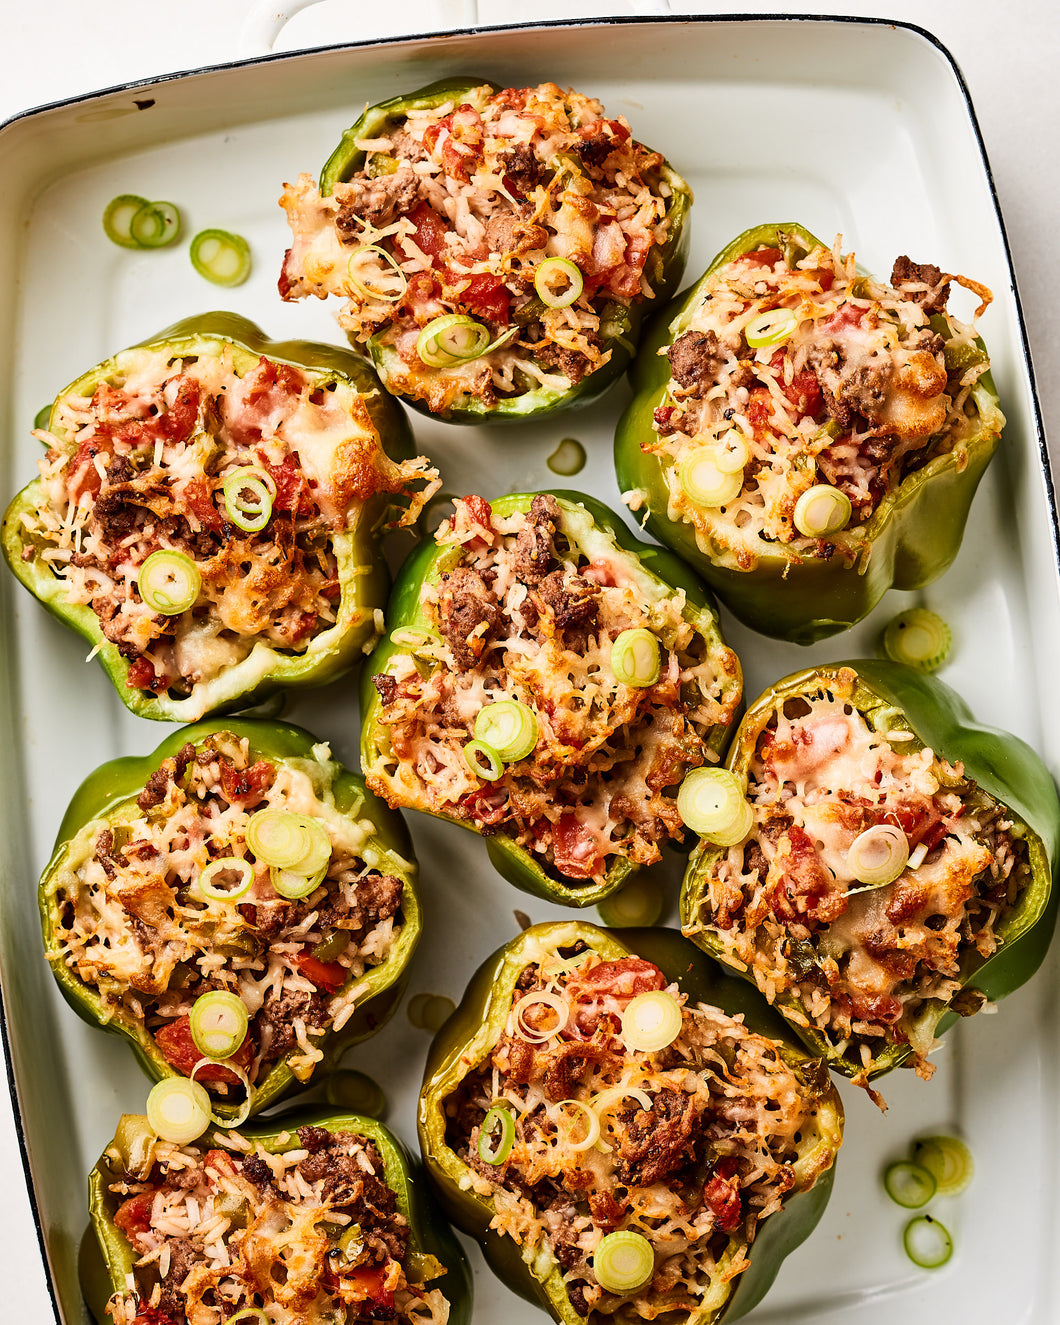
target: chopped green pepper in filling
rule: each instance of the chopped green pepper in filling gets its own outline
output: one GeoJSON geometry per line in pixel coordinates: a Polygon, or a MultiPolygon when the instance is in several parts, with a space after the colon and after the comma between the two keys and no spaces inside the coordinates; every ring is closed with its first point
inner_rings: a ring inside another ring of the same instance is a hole
{"type": "Polygon", "coordinates": [[[338,295],[346,301],[339,320],[354,344],[370,348],[388,388],[443,416],[472,402],[480,409],[535,392],[565,393],[610,362],[616,346],[632,329],[629,308],[668,292],[677,277],[668,266],[690,194],[662,157],[635,140],[624,117],[608,119],[600,102],[549,82],[533,88],[499,90],[467,83],[389,103],[366,114],[364,136],[349,135],[361,166],[333,181],[328,163],[319,190],[306,173],[281,198],[294,236],[279,281],[284,299],[338,295]]]}
{"type": "Polygon", "coordinates": [[[117,1142],[109,1148],[98,1171],[107,1177],[99,1197],[135,1256],[128,1291],[112,1294],[106,1308],[113,1325],[172,1325],[233,1319],[289,1325],[323,1325],[327,1322],[392,1320],[412,1325],[446,1325],[450,1306],[443,1288],[426,1286],[447,1271],[434,1257],[410,1250],[410,1226],[388,1182],[384,1158],[374,1141],[350,1131],[307,1125],[265,1141],[244,1139],[234,1130],[183,1148],[151,1137],[146,1118],[126,1115],[118,1134],[127,1144],[137,1127],[141,1133],[136,1164],[117,1142]]]}
{"type": "Polygon", "coordinates": [[[54,921],[48,955],[99,995],[103,1017],[144,1029],[172,1070],[193,1076],[224,1102],[245,1098],[281,1059],[299,1081],[307,1081],[324,1055],[318,1043],[325,1032],[342,1030],[369,991],[365,973],[387,960],[402,929],[403,880],[367,863],[380,860],[371,841],[373,825],[336,810],[326,784],[327,746],[313,747],[319,761],[251,759],[248,740],[223,731],[164,760],[138,795],[104,819],[92,819],[70,843],[44,882],[54,921]],[[212,1060],[207,1004],[218,990],[235,995],[247,1012],[221,1062],[212,1060]],[[297,836],[308,819],[313,857],[303,868],[293,857],[278,867],[277,826],[297,836]]]}
{"type": "Polygon", "coordinates": [[[492,1227],[515,1241],[534,1264],[558,1262],[570,1306],[577,1317],[589,1319],[713,1319],[743,1269],[760,1223],[781,1209],[786,1194],[808,1186],[822,1164],[810,1140],[835,1125],[817,1082],[785,1060],[778,1043],[752,1031],[716,1007],[693,1003],[655,964],[634,955],[606,961],[579,941],[563,950],[539,944],[516,981],[511,1009],[491,1056],[445,1100],[446,1144],[470,1169],[471,1190],[494,1203],[492,1227]]]}
{"type": "Polygon", "coordinates": [[[419,586],[420,625],[391,634],[396,650],[373,680],[381,705],[378,716],[390,748],[372,751],[365,768],[368,785],[393,805],[412,806],[461,820],[487,834],[506,834],[567,882],[599,882],[618,859],[644,865],[660,859],[660,845],[683,832],[672,791],[689,769],[718,758],[712,744],[733,718],[740,694],[739,664],[730,648],[712,645],[687,608],[684,592],[649,574],[579,507],[538,494],[521,509],[498,515],[481,496],[463,498],[435,538],[448,553],[444,572],[419,586]]]}
{"type": "MultiPolygon", "coordinates": [[[[992,299],[989,291],[976,282],[900,256],[894,264],[890,284],[856,273],[853,254],[842,254],[836,247],[761,247],[737,256],[707,275],[668,350],[671,375],[664,397],[654,412],[655,438],[645,448],[665,462],[669,518],[692,525],[700,550],[723,564],[748,571],[762,555],[830,558],[837,542],[856,544],[883,497],[934,457],[957,449],[982,426],[974,396],[990,362],[977,341],[974,324],[961,323],[946,307],[953,281],[970,288],[981,301],[977,317],[992,299]]],[[[636,491],[626,497],[637,508],[636,491]]]]}

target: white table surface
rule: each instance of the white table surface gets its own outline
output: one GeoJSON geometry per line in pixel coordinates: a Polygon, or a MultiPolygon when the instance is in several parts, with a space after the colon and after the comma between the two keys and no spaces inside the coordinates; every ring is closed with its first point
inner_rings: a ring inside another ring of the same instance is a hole
{"type": "MultiPolygon", "coordinates": [[[[1003,7],[995,0],[886,0],[809,0],[789,12],[888,17],[916,24],[933,32],[953,54],[967,81],[984,138],[1009,237],[1029,333],[1044,418],[1060,446],[1060,339],[1054,283],[1058,265],[1054,234],[1060,211],[1060,18],[1051,0],[1012,0],[1003,7]]],[[[182,0],[178,6],[158,0],[32,0],[17,7],[10,0],[4,5],[3,75],[0,79],[0,121],[34,106],[133,80],[227,61],[252,52],[245,26],[253,0],[182,0]]],[[[44,1325],[52,1316],[8,1100],[0,1088],[0,1268],[5,1318],[21,1325],[44,1325]]],[[[279,50],[458,26],[474,20],[475,0],[400,0],[394,5],[375,5],[366,0],[327,0],[291,19],[275,44],[279,50]]],[[[478,21],[483,24],[629,12],[613,0],[477,0],[478,21]]],[[[741,0],[728,5],[674,1],[673,12],[767,14],[786,8],[780,4],[741,0]]],[[[634,7],[643,12],[663,9],[649,0],[634,7]]],[[[282,0],[277,0],[267,15],[282,12],[282,0]]]]}

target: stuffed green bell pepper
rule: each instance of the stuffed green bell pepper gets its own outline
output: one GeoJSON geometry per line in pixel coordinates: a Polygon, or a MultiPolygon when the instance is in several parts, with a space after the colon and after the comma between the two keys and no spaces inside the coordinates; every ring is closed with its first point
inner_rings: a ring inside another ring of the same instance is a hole
{"type": "Polygon", "coordinates": [[[742,695],[739,661],[720,636],[716,612],[696,580],[671,554],[637,541],[605,506],[576,493],[507,495],[491,504],[477,495],[457,500],[455,514],[407,560],[388,606],[389,633],[363,676],[362,766],[369,786],[392,805],[422,809],[483,834],[494,866],[518,888],[566,905],[594,905],[625,883],[633,870],[660,859],[660,846],[683,833],[670,791],[688,769],[719,760],[742,695]]]}
{"type": "Polygon", "coordinates": [[[764,634],[806,644],[846,629],[866,615],[889,588],[916,589],[940,576],[957,554],[971,501],[1004,427],[984,346],[973,328],[946,310],[952,283],[969,287],[985,309],[992,295],[979,283],[898,257],[889,284],[855,271],[853,256],[829,248],[798,224],[763,225],[743,233],[719,254],[701,280],[661,317],[634,366],[635,396],[616,432],[616,468],[624,499],[658,538],[695,566],[737,618],[764,634]]]}
{"type": "Polygon", "coordinates": [[[126,1114],[89,1178],[91,1224],[81,1247],[80,1274],[84,1296],[97,1325],[183,1325],[188,1321],[223,1320],[234,1325],[306,1325],[310,1322],[389,1320],[416,1325],[470,1325],[472,1288],[464,1253],[438,1213],[420,1171],[396,1137],[376,1120],[347,1112],[295,1111],[237,1131],[216,1131],[183,1146],[159,1139],[144,1115],[126,1114]]]}
{"type": "Polygon", "coordinates": [[[444,1210],[460,1229],[479,1240],[491,1269],[509,1286],[566,1325],[657,1318],[693,1325],[735,1320],[755,1306],[771,1284],[785,1255],[809,1236],[827,1204],[843,1122],[842,1108],[823,1061],[806,1053],[757,992],[725,974],[672,930],[605,931],[580,922],[535,925],[487,959],[431,1047],[418,1113],[421,1148],[444,1210]]]}
{"type": "Polygon", "coordinates": [[[323,684],[349,669],[378,636],[388,582],[376,541],[388,518],[410,524],[439,482],[425,458],[413,459],[408,423],[369,367],[348,352],[304,342],[270,343],[254,325],[230,313],[211,313],[185,320],[91,369],[59,394],[38,437],[48,446],[37,478],[16,497],[4,517],[2,543],[10,568],[49,611],[89,639],[123,702],[140,716],[181,722],[251,704],[280,687],[323,684]]]}
{"type": "Polygon", "coordinates": [[[592,400],[621,375],[635,351],[645,307],[673,297],[684,269],[691,190],[660,155],[635,140],[624,117],[609,119],[599,101],[549,83],[520,90],[457,77],[373,106],[347,131],[322,171],[318,188],[306,173],[281,198],[293,235],[278,284],[283,299],[337,296],[346,300],[338,320],[353,345],[371,357],[386,387],[417,409],[456,423],[480,423],[534,418],[592,400]]]}
{"type": "Polygon", "coordinates": [[[229,1119],[259,1112],[302,1086],[385,1020],[401,993],[401,980],[419,937],[421,922],[410,843],[399,817],[368,792],[360,778],[331,760],[329,749],[302,729],[272,722],[214,720],[177,732],[148,757],[120,759],[104,765],[86,780],[67,811],[52,860],[41,880],[40,901],[46,954],[63,995],[84,1020],[127,1037],[143,1069],[154,1079],[189,1075],[209,1090],[219,1116],[229,1119]]]}
{"type": "MultiPolygon", "coordinates": [[[[1053,882],[1060,828],[1060,809],[1052,779],[1037,755],[1017,737],[976,724],[963,701],[940,681],[897,663],[867,660],[806,670],[777,682],[750,707],[704,805],[715,820],[697,825],[705,837],[692,855],[683,885],[681,909],[685,934],[765,992],[808,1046],[861,1084],[903,1063],[926,1079],[934,1069],[927,1056],[944,1029],[1021,986],[1040,965],[1054,929],[1058,901],[1053,882]]],[[[691,787],[686,818],[696,818],[697,792],[691,787]]]]}

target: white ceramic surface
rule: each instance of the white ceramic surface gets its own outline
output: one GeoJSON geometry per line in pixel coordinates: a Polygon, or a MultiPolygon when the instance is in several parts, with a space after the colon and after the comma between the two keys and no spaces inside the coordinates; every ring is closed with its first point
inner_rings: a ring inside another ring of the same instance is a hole
{"type": "MultiPolygon", "coordinates": [[[[19,282],[0,331],[0,395],[6,410],[0,448],[3,499],[30,475],[35,450],[26,423],[62,383],[114,349],[219,300],[189,269],[184,251],[138,255],[111,249],[97,227],[104,202],[119,191],[178,197],[194,229],[215,223],[247,234],[258,262],[251,282],[223,299],[276,334],[336,335],[327,309],[279,305],[273,286],[287,231],[275,200],[281,180],[319,165],[360,104],[453,71],[475,68],[509,81],[574,81],[629,117],[640,137],[665,150],[698,190],[691,275],[736,231],[758,220],[796,217],[824,235],[843,230],[867,266],[886,271],[896,252],[943,263],[990,283],[999,296],[983,323],[1011,427],[1001,455],[983,485],[960,559],[925,599],[953,623],[959,647],[945,674],[983,718],[1021,733],[1060,767],[1056,701],[1050,690],[1058,630],[1057,580],[1032,397],[1001,235],[967,106],[948,61],[921,36],[884,26],[747,23],[604,29],[436,41],[410,51],[325,54],[159,85],[149,112],[132,111],[127,93],[33,118],[0,134],[5,193],[0,232],[19,282]]],[[[1056,1217],[1048,1183],[1035,1187],[1029,1220],[1027,1186],[1013,1175],[1058,1172],[1053,1100],[1057,1074],[1054,964],[992,1017],[963,1026],[947,1042],[934,1083],[888,1079],[886,1118],[848,1090],[848,1134],[832,1206],[813,1240],[789,1261],[755,1320],[923,1323],[954,1318],[1051,1323],[1060,1317],[1060,1299],[1047,1252],[1056,1217]],[[953,1263],[934,1277],[913,1272],[897,1244],[902,1214],[879,1194],[878,1169],[919,1130],[958,1126],[969,1136],[980,1167],[975,1186],[944,1214],[958,1241],[953,1263]],[[1020,1229],[1005,1236],[1004,1275],[993,1274],[1000,1229],[1020,1229]]],[[[152,749],[165,729],[127,716],[99,671],[80,665],[85,648],[4,579],[1,589],[5,658],[0,699],[0,828],[5,846],[0,962],[42,1211],[70,1322],[78,1319],[71,1264],[82,1221],[83,1177],[121,1110],[140,1107],[146,1086],[123,1046],[84,1027],[56,997],[38,953],[32,890],[63,808],[81,777],[104,758],[152,749]]],[[[473,964],[514,931],[513,907],[541,920],[559,913],[504,886],[470,836],[417,817],[411,824],[424,868],[428,932],[410,986],[457,997],[473,964]]],[[[442,466],[447,489],[496,491],[549,484],[544,460],[560,436],[578,436],[593,454],[577,483],[615,505],[609,434],[626,393],[623,385],[589,411],[519,431],[457,430],[415,419],[417,438],[442,466]]],[[[745,663],[749,694],[793,667],[867,651],[878,623],[912,597],[891,595],[867,624],[810,651],[772,644],[732,625],[729,634],[745,663]]],[[[411,1136],[411,1105],[427,1041],[401,1013],[355,1060],[388,1084],[397,1128],[411,1136]]],[[[358,729],[351,687],[338,685],[290,710],[353,763],[358,729]]],[[[476,1320],[541,1320],[482,1272],[476,1320]]],[[[15,1319],[44,1320],[49,1309],[37,1276],[15,1319]]],[[[27,1259],[36,1254],[23,1217],[13,1234],[27,1259]]],[[[16,1288],[33,1269],[12,1259],[16,1288]]]]}

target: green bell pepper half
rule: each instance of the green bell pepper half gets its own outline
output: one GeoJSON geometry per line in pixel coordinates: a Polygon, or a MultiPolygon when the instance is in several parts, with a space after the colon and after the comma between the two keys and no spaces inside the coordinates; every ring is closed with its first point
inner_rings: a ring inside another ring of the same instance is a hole
{"type": "MultiPolygon", "coordinates": [[[[378,551],[378,537],[392,498],[379,494],[364,503],[355,526],[333,536],[340,591],[335,623],[315,637],[303,653],[291,654],[259,640],[248,657],[196,686],[190,696],[155,695],[128,685],[130,663],[101,632],[99,619],[88,604],[68,604],[64,586],[40,555],[42,548],[26,533],[21,520],[45,504],[39,479],[20,491],[7,509],[0,532],[5,557],[13,573],[50,613],[91,641],[122,702],[140,717],[181,722],[252,706],[280,688],[322,685],[349,671],[376,637],[375,611],[384,605],[389,584],[386,566],[378,551]],[[37,549],[30,561],[22,558],[27,548],[37,549]]],[[[166,351],[175,358],[218,355],[230,346],[237,372],[246,373],[263,355],[273,362],[294,365],[322,383],[343,382],[361,393],[384,450],[395,462],[413,457],[412,435],[403,411],[381,387],[369,365],[344,349],[301,341],[272,342],[246,318],[227,312],[211,312],[183,320],[94,367],[60,392],[49,414],[54,420],[60,401],[69,396],[91,396],[100,385],[122,375],[142,351],[166,351]]],[[[60,442],[68,440],[61,430],[55,431],[60,442]]]]}
{"type": "MultiPolygon", "coordinates": [[[[409,1223],[409,1241],[404,1263],[409,1282],[440,1288],[450,1304],[451,1325],[471,1325],[473,1286],[466,1258],[453,1233],[442,1219],[421,1168],[397,1137],[375,1118],[317,1107],[287,1112],[239,1129],[238,1134],[248,1141],[261,1144],[269,1153],[280,1153],[297,1145],[297,1128],[314,1125],[333,1133],[347,1130],[374,1143],[384,1161],[383,1179],[395,1195],[397,1207],[409,1223]]],[[[114,1137],[88,1177],[90,1223],[80,1247],[79,1272],[84,1298],[97,1325],[107,1325],[106,1305],[113,1294],[126,1294],[137,1256],[123,1233],[113,1219],[124,1197],[108,1190],[111,1185],[149,1169],[154,1135],[144,1115],[123,1114],[114,1137]]],[[[210,1148],[225,1149],[226,1134],[219,1130],[209,1141],[210,1148]]]]}
{"type": "MultiPolygon", "coordinates": [[[[349,1047],[374,1034],[394,1010],[403,992],[407,967],[420,937],[422,918],[416,884],[417,870],[409,838],[401,817],[367,789],[361,777],[332,761],[321,761],[314,753],[316,738],[302,728],[270,721],[216,719],[174,732],[150,756],[121,758],[102,765],[84,781],[71,802],[60,827],[55,850],[40,882],[39,900],[45,953],[62,994],[77,1014],[89,1024],[125,1037],[144,1072],[155,1081],[182,1075],[168,1063],[144,1024],[122,1013],[112,1014],[105,1006],[97,988],[84,982],[65,964],[56,939],[63,907],[64,879],[102,830],[137,816],[136,798],[152,772],[189,742],[198,748],[213,733],[230,732],[249,741],[251,761],[262,759],[303,769],[311,774],[322,801],[330,797],[337,811],[349,820],[364,825],[366,834],[362,858],[370,865],[403,880],[402,925],[387,959],[359,977],[369,988],[350,1020],[337,1032],[329,1030],[309,1037],[325,1054],[316,1072],[327,1073],[349,1047]]],[[[254,1088],[251,1117],[304,1087],[306,1082],[297,1078],[284,1057],[275,1063],[254,1088]]],[[[212,1104],[218,1117],[233,1117],[238,1107],[215,1099],[212,1104]]]]}
{"type": "MultiPolygon", "coordinates": [[[[369,776],[392,757],[388,732],[379,719],[382,705],[372,679],[386,672],[390,659],[405,650],[393,638],[395,632],[430,625],[420,599],[424,584],[434,585],[460,561],[461,550],[455,546],[441,547],[430,537],[409,555],[397,577],[387,610],[388,634],[373,652],[362,677],[361,707],[362,719],[361,769],[369,776]]],[[[717,609],[698,579],[670,552],[635,538],[624,523],[604,504],[576,491],[554,490],[564,516],[564,534],[577,546],[580,523],[584,535],[592,531],[603,535],[609,549],[629,554],[652,579],[672,590],[683,589],[687,598],[683,615],[705,639],[709,654],[726,647],[720,630],[717,609]]],[[[638,867],[623,858],[611,866],[602,882],[579,886],[544,868],[539,859],[501,832],[485,838],[487,853],[497,871],[520,890],[561,905],[583,907],[595,905],[628,883],[638,867]]],[[[730,678],[730,696],[734,705],[733,723],[715,728],[706,743],[719,756],[724,750],[735,719],[743,682],[739,663],[733,653],[734,672],[730,678]]],[[[508,494],[491,503],[494,514],[502,516],[528,511],[535,493],[508,494]]],[[[475,832],[480,831],[466,820],[439,815],[475,832]]]]}
{"type": "Polygon", "coordinates": [[[682,1325],[708,1325],[734,1321],[753,1309],[771,1285],[785,1256],[807,1238],[822,1216],[831,1192],[836,1154],[842,1142],[843,1108],[822,1062],[801,1048],[785,1023],[755,990],[731,977],[674,931],[665,928],[604,930],[578,920],[534,925],[485,960],[473,977],[459,1006],[435,1037],[428,1056],[418,1110],[419,1140],[426,1167],[444,1211],[457,1227],[479,1242],[491,1270],[514,1291],[547,1311],[560,1325],[585,1325],[568,1298],[563,1271],[546,1248],[518,1246],[513,1239],[491,1228],[495,1203],[470,1189],[470,1169],[447,1143],[446,1103],[468,1075],[488,1061],[502,1034],[516,995],[516,982],[537,946],[568,948],[580,940],[607,962],[633,954],[653,962],[696,1003],[703,1002],[742,1019],[749,1029],[780,1043],[783,1060],[798,1073],[818,1099],[813,1128],[802,1135],[795,1185],[780,1209],[761,1223],[749,1251],[749,1266],[700,1308],[681,1318],[682,1325]]]}
{"type": "MultiPolygon", "coordinates": [[[[443,414],[433,413],[424,402],[405,396],[400,397],[412,408],[447,422],[466,424],[517,422],[528,419],[538,420],[550,414],[592,403],[625,372],[635,353],[645,315],[643,302],[626,305],[617,299],[605,309],[601,327],[602,347],[612,353],[607,363],[565,390],[539,386],[518,396],[501,399],[490,406],[475,398],[466,399],[443,414]]],[[[486,85],[499,92],[501,86],[486,79],[455,77],[436,82],[410,94],[396,96],[369,108],[344,135],[321,171],[319,193],[328,197],[338,183],[346,182],[364,167],[367,154],[356,146],[357,140],[387,136],[402,125],[410,111],[428,110],[453,100],[458,104],[470,91],[486,85]]],[[[665,161],[661,172],[672,193],[667,215],[669,226],[666,242],[651,249],[644,272],[655,293],[654,307],[673,297],[680,285],[687,255],[689,237],[687,219],[694,198],[687,182],[665,161]]],[[[389,387],[398,352],[383,343],[385,329],[368,340],[368,353],[385,386],[389,387]]]]}
{"type": "MultiPolygon", "coordinates": [[[[979,418],[977,430],[954,450],[934,456],[884,497],[859,536],[841,532],[829,536],[831,555],[799,557],[779,545],[776,554],[760,554],[754,567],[742,570],[728,550],[704,551],[691,524],[668,517],[670,459],[641,449],[659,438],[653,427],[654,410],[664,402],[671,374],[669,360],[661,351],[685,332],[711,275],[744,253],[765,247],[779,248],[793,263],[821,242],[797,222],[759,225],[744,232],[718,254],[700,281],[660,314],[649,331],[631,373],[634,397],[617,425],[614,461],[621,492],[634,495],[649,531],[694,566],[737,618],[762,634],[806,645],[847,629],[868,614],[889,588],[912,590],[932,582],[947,569],[957,554],[974,493],[999,443],[1004,420],[990,372],[981,375],[971,395],[979,418]]],[[[947,369],[955,379],[966,370],[976,352],[952,345],[945,352],[947,369]]],[[[945,336],[945,319],[934,317],[932,327],[945,336]]]]}
{"type": "MultiPolygon", "coordinates": [[[[1053,779],[1037,754],[1017,736],[977,723],[962,698],[941,680],[899,663],[877,660],[858,660],[799,671],[770,686],[749,708],[731,744],[726,764],[745,788],[759,737],[784,701],[836,687],[876,730],[911,730],[916,740],[903,743],[902,750],[928,748],[951,764],[962,762],[966,775],[1007,809],[1014,835],[1025,842],[1032,875],[1013,908],[996,926],[997,951],[985,961],[972,949],[961,956],[961,989],[980,991],[984,1001],[999,1001],[1026,982],[1041,965],[1055,927],[1060,891],[1053,886],[1060,846],[1060,807],[1053,779]],[[839,677],[845,668],[854,674],[848,682],[839,677]]],[[[850,1077],[870,1080],[906,1062],[912,1051],[907,1044],[891,1043],[875,1055],[866,1074],[855,1035],[845,1051],[819,1030],[799,1023],[800,1007],[791,995],[779,994],[775,1004],[810,1050],[826,1058],[834,1069],[850,1077]]],[[[723,850],[701,841],[690,857],[680,894],[683,931],[702,949],[719,960],[727,961],[722,942],[705,930],[707,882],[723,850]]],[[[926,1000],[914,1023],[937,1036],[945,1032],[960,1015],[941,1000],[926,1000]]],[[[740,970],[741,978],[753,982],[753,974],[740,970]]],[[[879,1039],[866,1039],[871,1048],[879,1039]]]]}

